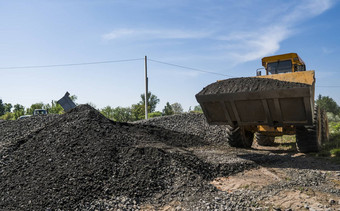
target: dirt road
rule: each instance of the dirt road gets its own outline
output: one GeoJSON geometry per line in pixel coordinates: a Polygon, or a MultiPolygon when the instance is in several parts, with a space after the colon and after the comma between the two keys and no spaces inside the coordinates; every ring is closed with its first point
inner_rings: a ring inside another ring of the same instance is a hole
{"type": "MultiPolygon", "coordinates": [[[[258,166],[226,177],[217,177],[210,183],[218,189],[231,195],[242,195],[254,202],[250,206],[256,210],[308,210],[340,210],[340,167],[323,160],[318,160],[300,153],[290,152],[291,153],[279,152],[273,153],[267,149],[265,150],[247,150],[247,152],[237,152],[237,157],[254,161],[258,166]]],[[[272,147],[272,151],[277,151],[277,147],[272,147]]]]}

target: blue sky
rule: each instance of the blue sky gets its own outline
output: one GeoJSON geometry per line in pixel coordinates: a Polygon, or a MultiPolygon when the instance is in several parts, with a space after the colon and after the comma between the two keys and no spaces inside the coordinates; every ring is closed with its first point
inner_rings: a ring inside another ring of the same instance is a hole
{"type": "MultiPolygon", "coordinates": [[[[297,52],[305,62],[307,67],[316,71],[316,93],[332,97],[340,105],[340,69],[339,65],[340,51],[340,4],[338,0],[242,0],[238,1],[230,0],[161,0],[52,0],[10,1],[0,0],[0,68],[9,67],[63,64],[132,59],[142,58],[146,55],[151,59],[164,62],[237,77],[254,76],[257,68],[261,67],[261,58],[269,55],[293,52],[297,52]]],[[[78,103],[92,102],[99,108],[106,106],[129,106],[140,101],[140,94],[144,92],[144,60],[135,61],[90,65],[47,68],[1,69],[0,96],[4,102],[19,103],[27,107],[36,102],[48,103],[63,96],[66,91],[78,96],[78,103]]],[[[166,103],[180,102],[185,111],[198,104],[194,96],[205,86],[215,81],[227,78],[226,76],[205,73],[149,61],[148,65],[149,83],[149,90],[161,100],[157,108],[161,111],[166,103]]]]}

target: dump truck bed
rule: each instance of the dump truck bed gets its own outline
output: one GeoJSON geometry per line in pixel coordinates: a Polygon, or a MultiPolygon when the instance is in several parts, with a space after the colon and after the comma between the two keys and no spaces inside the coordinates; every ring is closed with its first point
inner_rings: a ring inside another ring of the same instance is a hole
{"type": "Polygon", "coordinates": [[[282,126],[293,125],[311,125],[313,120],[314,100],[314,83],[315,85],[314,71],[305,71],[301,72],[289,73],[238,79],[240,81],[231,80],[219,81],[204,88],[201,92],[196,95],[197,100],[201,106],[209,124],[224,125],[237,125],[241,126],[254,125],[282,126]]]}

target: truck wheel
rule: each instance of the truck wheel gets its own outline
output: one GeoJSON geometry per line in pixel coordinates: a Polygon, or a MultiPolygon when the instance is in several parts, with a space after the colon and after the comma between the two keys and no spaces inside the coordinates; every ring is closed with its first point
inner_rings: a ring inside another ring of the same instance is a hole
{"type": "Polygon", "coordinates": [[[258,144],[258,145],[263,146],[273,146],[275,140],[275,136],[267,136],[260,133],[255,133],[255,137],[256,141],[258,144]]]}
{"type": "Polygon", "coordinates": [[[235,147],[246,148],[250,148],[252,145],[254,137],[254,133],[253,133],[250,131],[245,130],[242,128],[237,126],[233,127],[232,126],[228,126],[227,128],[228,134],[228,142],[230,146],[235,147]]]}
{"type": "Polygon", "coordinates": [[[318,152],[321,148],[322,137],[322,133],[321,118],[320,110],[316,105],[314,114],[313,125],[311,126],[302,126],[296,127],[296,143],[298,151],[301,152],[305,153],[312,152],[318,152]]]}
{"type": "Polygon", "coordinates": [[[329,135],[328,120],[326,111],[322,110],[321,111],[321,119],[322,135],[322,143],[328,142],[329,140],[329,135]]]}

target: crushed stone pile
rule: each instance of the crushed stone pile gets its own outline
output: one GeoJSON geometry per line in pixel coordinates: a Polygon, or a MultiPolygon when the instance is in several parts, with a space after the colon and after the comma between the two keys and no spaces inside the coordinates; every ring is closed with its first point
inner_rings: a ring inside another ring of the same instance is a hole
{"type": "Polygon", "coordinates": [[[209,144],[228,145],[227,138],[228,133],[227,132],[228,129],[227,126],[211,125],[208,124],[204,115],[200,113],[182,113],[184,114],[179,114],[168,116],[159,117],[153,118],[147,120],[143,120],[135,122],[135,123],[144,125],[148,125],[163,128],[169,130],[192,135],[201,139],[199,140],[204,140],[204,142],[209,144]]]}
{"type": "Polygon", "coordinates": [[[22,119],[15,121],[0,121],[0,157],[2,153],[2,152],[9,148],[8,147],[12,148],[23,138],[27,136],[33,132],[31,131],[37,131],[40,129],[44,128],[46,124],[54,120],[57,116],[52,114],[51,115],[43,116],[32,116],[29,118],[22,119]]]}
{"type": "Polygon", "coordinates": [[[209,85],[204,88],[197,95],[221,94],[226,93],[250,92],[257,92],[270,90],[277,89],[286,89],[290,88],[307,87],[311,85],[302,83],[290,82],[273,79],[266,78],[250,77],[244,77],[242,78],[232,78],[216,82],[209,85]]]}
{"type": "Polygon", "coordinates": [[[80,105],[66,114],[60,115],[50,115],[0,123],[0,210],[74,210],[138,209],[141,204],[149,203],[161,205],[173,201],[182,201],[193,202],[203,198],[208,200],[217,189],[210,185],[208,181],[217,176],[225,176],[254,166],[254,162],[242,160],[231,164],[209,163],[189,151],[184,147],[201,146],[211,143],[207,140],[209,136],[214,137],[213,130],[202,135],[202,131],[198,130],[191,121],[197,119],[199,124],[203,124],[199,115],[186,118],[193,118],[184,124],[183,116],[174,116],[175,120],[164,119],[166,127],[143,124],[134,124],[113,122],[88,105],[80,105]],[[182,119],[182,125],[170,126],[177,119],[182,119]],[[187,133],[184,127],[192,127],[187,133]]]}

